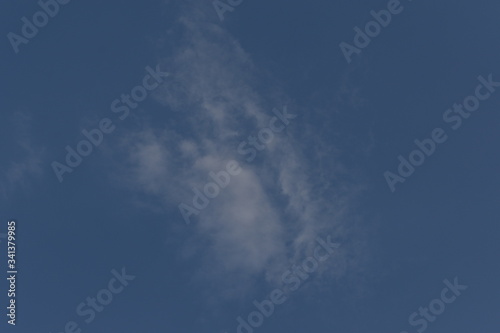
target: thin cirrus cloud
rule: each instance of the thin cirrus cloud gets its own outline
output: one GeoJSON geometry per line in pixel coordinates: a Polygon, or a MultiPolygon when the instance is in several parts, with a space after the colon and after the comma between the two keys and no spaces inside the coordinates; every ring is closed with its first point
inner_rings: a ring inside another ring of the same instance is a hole
{"type": "MultiPolygon", "coordinates": [[[[127,132],[122,139],[122,146],[128,156],[122,171],[132,189],[154,196],[178,215],[165,222],[185,224],[176,206],[182,202],[192,205],[193,187],[200,189],[211,180],[208,173],[223,170],[230,159],[238,161],[242,169],[210,204],[195,217],[188,230],[204,241],[197,242],[199,248],[185,252],[203,255],[205,264],[199,270],[200,276],[211,277],[218,281],[228,290],[244,288],[245,283],[231,284],[237,277],[247,281],[264,275],[269,283],[278,283],[281,275],[291,263],[300,261],[311,250],[318,235],[328,234],[339,240],[344,240],[353,230],[346,220],[350,198],[359,188],[343,186],[341,192],[324,182],[341,184],[338,172],[346,172],[337,161],[329,161],[333,168],[325,169],[317,162],[331,157],[304,155],[308,147],[307,139],[300,131],[310,132],[311,127],[300,118],[305,109],[292,101],[279,87],[268,88],[267,83],[259,81],[261,73],[238,42],[208,15],[210,7],[196,6],[190,1],[185,6],[183,14],[168,35],[181,32],[183,37],[173,49],[171,55],[162,60],[162,68],[173,74],[154,95],[154,99],[162,105],[175,120],[162,125],[150,114],[140,130],[127,132]],[[237,152],[238,144],[269,124],[273,108],[281,109],[284,105],[291,114],[297,115],[285,131],[276,135],[254,161],[249,163],[237,152]]],[[[336,277],[342,276],[351,267],[355,267],[357,260],[342,253],[353,249],[343,245],[329,271],[336,277]]]]}
{"type": "Polygon", "coordinates": [[[32,181],[41,177],[44,173],[43,164],[45,153],[45,148],[37,144],[33,141],[32,126],[32,116],[25,112],[17,111],[12,114],[9,120],[11,126],[7,134],[14,143],[10,148],[14,150],[11,159],[2,163],[2,177],[0,181],[1,194],[4,202],[8,199],[13,192],[21,191],[25,191],[32,186],[32,181]]]}

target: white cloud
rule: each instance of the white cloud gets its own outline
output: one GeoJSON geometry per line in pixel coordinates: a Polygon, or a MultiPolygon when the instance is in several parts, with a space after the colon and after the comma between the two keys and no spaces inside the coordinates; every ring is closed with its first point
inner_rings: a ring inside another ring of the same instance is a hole
{"type": "Polygon", "coordinates": [[[40,177],[43,173],[43,160],[45,149],[36,144],[32,140],[31,126],[32,118],[28,113],[22,112],[16,112],[11,116],[10,121],[12,132],[9,136],[9,142],[15,153],[10,155],[9,160],[3,162],[1,167],[3,176],[0,179],[0,185],[3,199],[7,201],[11,193],[19,191],[25,191],[30,189],[32,180],[40,177]]]}
{"type": "MultiPolygon", "coordinates": [[[[134,189],[162,197],[167,207],[176,207],[180,202],[191,203],[193,187],[201,188],[209,181],[208,172],[222,170],[229,159],[242,160],[237,151],[238,142],[268,125],[272,108],[287,105],[290,113],[299,115],[289,129],[289,134],[278,135],[259,156],[261,160],[248,164],[241,163],[243,172],[231,180],[231,184],[200,213],[196,222],[189,227],[203,241],[195,254],[204,256],[205,264],[199,271],[204,277],[208,275],[222,282],[225,288],[239,294],[246,284],[241,281],[234,283],[236,275],[246,280],[265,275],[270,282],[276,282],[289,263],[303,259],[318,234],[325,232],[343,239],[352,231],[344,220],[350,198],[357,188],[344,185],[339,191],[331,184],[342,184],[341,174],[348,172],[331,156],[306,154],[310,143],[294,137],[294,127],[310,130],[310,125],[301,123],[300,114],[305,108],[295,105],[278,87],[263,91],[264,84],[258,80],[261,74],[238,42],[219,26],[206,19],[196,8],[179,19],[174,31],[184,36],[171,56],[162,61],[162,68],[172,73],[171,77],[155,95],[155,99],[171,111],[176,125],[163,128],[157,124],[146,124],[136,133],[129,133],[124,144],[128,151],[128,180],[134,189]],[[318,163],[328,159],[329,169],[318,163]]],[[[352,265],[356,261],[343,257],[335,267],[352,265]]],[[[179,212],[178,223],[184,223],[179,212]]]]}

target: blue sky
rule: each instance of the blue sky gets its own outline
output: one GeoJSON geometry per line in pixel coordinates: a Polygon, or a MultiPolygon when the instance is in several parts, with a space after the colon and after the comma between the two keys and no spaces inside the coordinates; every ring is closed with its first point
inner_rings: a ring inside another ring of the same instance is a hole
{"type": "MultiPolygon", "coordinates": [[[[250,332],[239,327],[238,316],[245,320],[274,289],[284,290],[285,300],[258,327],[246,326],[255,332],[394,332],[491,333],[499,331],[500,270],[498,264],[500,227],[499,156],[500,89],[477,78],[500,82],[498,2],[401,0],[401,11],[348,62],[339,45],[344,42],[355,46],[355,29],[375,19],[369,12],[387,10],[391,1],[243,1],[222,14],[222,22],[211,0],[88,1],[59,4],[58,12],[26,43],[13,47],[7,34],[22,35],[23,17],[31,21],[41,6],[35,1],[2,2],[0,27],[4,33],[0,125],[0,234],[7,233],[7,221],[17,221],[17,316],[14,328],[2,312],[1,332],[64,332],[68,322],[76,322],[75,332],[250,332]],[[447,136],[414,172],[392,191],[384,175],[388,171],[398,176],[399,155],[408,160],[418,141],[427,141],[437,127],[447,136]],[[85,131],[97,130],[104,119],[113,130],[94,137],[100,143],[59,181],[53,161],[66,165],[67,145],[76,151],[85,131]],[[457,130],[443,116],[454,104],[476,95],[490,93],[463,121],[457,130]],[[202,192],[214,173],[228,181],[202,209],[195,208],[193,188],[202,192]],[[94,318],[76,313],[79,304],[99,294],[114,297],[94,318]],[[308,260],[317,264],[295,291],[283,277],[308,260]],[[261,136],[251,162],[238,148],[261,136]],[[432,304],[439,307],[432,320],[418,313],[410,324],[409,317],[432,304]],[[122,97],[145,91],[145,99],[128,106],[122,97]],[[117,288],[123,268],[130,277],[119,293],[100,292],[117,288]],[[314,253],[330,253],[320,242],[340,244],[323,262],[314,253]],[[187,224],[178,206],[183,203],[195,210],[187,224]],[[455,281],[467,288],[454,294],[447,284],[455,281]],[[239,170],[230,175],[229,162],[237,161],[239,170]],[[279,132],[270,123],[283,125],[279,132]]],[[[7,242],[0,238],[2,276],[6,276],[7,242]]],[[[0,305],[8,306],[7,281],[0,279],[0,305]]]]}

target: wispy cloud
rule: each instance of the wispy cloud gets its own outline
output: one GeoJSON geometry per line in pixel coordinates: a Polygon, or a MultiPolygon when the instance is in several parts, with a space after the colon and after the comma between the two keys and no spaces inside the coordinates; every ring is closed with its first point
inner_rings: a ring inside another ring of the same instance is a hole
{"type": "MultiPolygon", "coordinates": [[[[200,275],[211,277],[225,285],[227,298],[239,294],[247,281],[264,276],[270,284],[277,282],[283,269],[309,251],[319,233],[327,232],[343,240],[354,229],[345,221],[351,198],[360,189],[342,179],[348,172],[325,147],[332,146],[323,138],[315,136],[310,124],[304,123],[300,116],[307,112],[307,106],[298,105],[278,86],[269,84],[269,76],[257,68],[240,44],[214,21],[210,7],[187,5],[185,11],[172,30],[183,35],[170,56],[165,58],[161,66],[173,75],[157,92],[154,98],[167,109],[172,118],[167,122],[144,120],[139,131],[128,133],[121,144],[128,156],[121,173],[131,188],[161,198],[166,207],[176,207],[181,202],[191,202],[194,187],[201,188],[209,179],[208,172],[222,170],[229,160],[238,160],[243,170],[231,183],[189,227],[199,240],[199,248],[187,249],[186,253],[196,253],[204,257],[205,266],[200,267],[200,275]],[[269,124],[273,108],[287,105],[288,111],[298,116],[282,135],[277,135],[253,163],[247,165],[237,151],[238,143],[269,124]],[[303,136],[300,131],[307,131],[312,137],[303,136]]],[[[356,260],[342,256],[342,251],[352,251],[347,243],[339,255],[340,265],[333,263],[337,270],[336,277],[344,274],[347,266],[355,264],[356,260]]],[[[183,224],[182,217],[179,213],[177,221],[168,222],[183,224]]]]}
{"type": "Polygon", "coordinates": [[[9,134],[9,141],[11,144],[10,150],[12,154],[8,153],[7,160],[2,165],[2,177],[0,180],[1,194],[4,199],[8,198],[9,194],[14,191],[25,191],[29,189],[32,179],[40,177],[43,173],[43,161],[45,149],[33,141],[32,126],[32,118],[27,112],[14,112],[10,118],[12,133],[9,134]]]}

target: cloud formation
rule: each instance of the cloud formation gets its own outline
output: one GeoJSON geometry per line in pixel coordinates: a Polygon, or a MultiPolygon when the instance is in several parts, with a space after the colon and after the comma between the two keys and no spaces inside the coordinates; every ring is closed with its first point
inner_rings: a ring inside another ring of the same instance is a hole
{"type": "MultiPolygon", "coordinates": [[[[269,75],[257,68],[240,44],[212,19],[212,11],[203,12],[203,5],[195,6],[189,1],[177,23],[167,35],[173,35],[172,30],[183,36],[173,48],[173,52],[162,60],[162,68],[173,74],[153,97],[168,111],[169,121],[143,120],[140,130],[128,133],[121,143],[127,154],[124,172],[132,189],[160,198],[165,207],[173,210],[181,202],[191,202],[194,188],[200,189],[210,180],[209,173],[223,170],[229,160],[239,160],[242,171],[197,217],[189,227],[200,241],[196,243],[200,248],[186,252],[203,255],[205,264],[200,270],[201,275],[222,281],[226,290],[241,287],[241,282],[263,277],[270,283],[277,283],[283,270],[292,262],[300,260],[313,250],[315,237],[323,233],[336,234],[339,240],[346,238],[351,228],[344,221],[350,198],[359,188],[343,184],[342,178],[347,172],[333,155],[322,155],[316,148],[328,145],[315,135],[300,117],[308,108],[296,104],[270,79],[273,84],[269,84],[269,75]],[[274,138],[252,163],[247,163],[237,151],[238,145],[250,135],[269,125],[273,108],[281,108],[286,105],[289,113],[297,115],[287,130],[274,138]],[[312,132],[312,137],[303,136],[300,131],[312,132]],[[324,169],[324,159],[331,168],[324,169]]],[[[335,276],[344,274],[348,259],[339,254],[335,276]]],[[[167,223],[184,223],[178,212],[178,218],[167,223]]],[[[346,246],[340,253],[351,250],[346,246]]]]}
{"type": "Polygon", "coordinates": [[[14,150],[13,158],[2,163],[2,178],[0,178],[0,184],[2,199],[7,200],[11,193],[18,191],[25,191],[30,188],[32,180],[40,177],[43,173],[43,160],[45,152],[45,148],[33,142],[32,137],[32,117],[28,113],[18,111],[13,113],[9,121],[10,125],[8,136],[13,144],[10,148],[14,150]]]}

